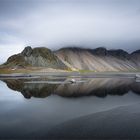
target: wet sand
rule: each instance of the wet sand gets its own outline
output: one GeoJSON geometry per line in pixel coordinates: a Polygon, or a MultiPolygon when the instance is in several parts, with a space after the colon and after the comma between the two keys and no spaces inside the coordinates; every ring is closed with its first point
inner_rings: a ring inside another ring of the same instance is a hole
{"type": "Polygon", "coordinates": [[[139,139],[140,137],[140,120],[139,122],[140,116],[140,111],[139,109],[140,103],[136,103],[131,105],[122,106],[109,110],[101,112],[91,114],[81,117],[76,118],[65,122],[56,126],[47,133],[45,137],[53,139],[101,139],[139,139]]]}

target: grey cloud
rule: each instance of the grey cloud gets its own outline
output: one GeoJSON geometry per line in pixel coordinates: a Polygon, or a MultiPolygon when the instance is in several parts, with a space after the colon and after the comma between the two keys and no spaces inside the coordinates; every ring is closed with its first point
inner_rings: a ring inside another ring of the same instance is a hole
{"type": "MultiPolygon", "coordinates": [[[[60,48],[60,47],[68,45],[68,46],[73,45],[80,46],[89,47],[93,48],[101,46],[105,46],[110,49],[115,48],[121,48],[130,51],[137,49],[139,49],[140,39],[140,31],[139,24],[140,26],[139,10],[140,0],[76,0],[0,0],[0,45],[10,49],[12,53],[16,52],[22,48],[26,45],[41,46],[46,46],[52,49],[60,48]]],[[[0,57],[6,58],[4,55],[0,57]]]]}

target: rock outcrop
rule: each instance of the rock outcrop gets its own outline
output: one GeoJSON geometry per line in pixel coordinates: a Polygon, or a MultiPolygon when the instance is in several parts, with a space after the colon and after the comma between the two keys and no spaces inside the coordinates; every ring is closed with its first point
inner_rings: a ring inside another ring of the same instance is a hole
{"type": "Polygon", "coordinates": [[[140,70],[140,50],[138,50],[132,53],[131,52],[131,57],[132,61],[139,67],[140,70]]]}
{"type": "Polygon", "coordinates": [[[8,58],[7,63],[6,61],[5,65],[10,66],[28,66],[41,67],[45,67],[59,69],[67,69],[67,66],[60,60],[59,59],[52,51],[44,47],[36,48],[33,49],[29,46],[27,47],[20,53],[16,55],[14,55],[8,58]]]}

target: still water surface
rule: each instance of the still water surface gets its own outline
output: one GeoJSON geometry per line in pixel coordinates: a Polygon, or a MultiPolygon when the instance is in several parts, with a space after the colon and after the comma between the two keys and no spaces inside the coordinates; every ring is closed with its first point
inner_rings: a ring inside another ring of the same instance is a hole
{"type": "Polygon", "coordinates": [[[43,79],[6,79],[0,81],[0,138],[115,138],[140,138],[140,83],[136,82],[135,79],[125,78],[95,78],[90,79],[76,78],[77,82],[72,84],[68,82],[70,78],[64,77],[63,78],[43,79]]]}

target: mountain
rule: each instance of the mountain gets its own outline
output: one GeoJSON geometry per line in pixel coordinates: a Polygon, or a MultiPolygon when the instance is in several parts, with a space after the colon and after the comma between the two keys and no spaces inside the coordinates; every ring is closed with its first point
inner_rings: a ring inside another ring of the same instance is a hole
{"type": "Polygon", "coordinates": [[[140,70],[140,51],[132,52],[134,53],[130,54],[125,51],[120,49],[118,50],[107,50],[106,48],[100,47],[102,48],[90,49],[86,49],[80,48],[70,47],[68,48],[63,48],[56,51],[55,52],[55,53],[61,61],[63,61],[64,64],[68,66],[67,63],[72,67],[76,69],[84,70],[88,70],[99,71],[99,72],[104,71],[135,71],[140,70]]]}
{"type": "Polygon", "coordinates": [[[33,67],[41,67],[58,69],[62,69],[67,70],[65,69],[78,70],[89,70],[98,72],[107,71],[139,71],[140,69],[140,50],[138,50],[132,53],[131,54],[121,49],[115,50],[107,50],[106,48],[102,47],[94,49],[87,49],[75,47],[72,47],[62,48],[56,51],[51,51],[50,49],[43,47],[36,48],[32,48],[28,46],[20,53],[12,56],[8,58],[7,62],[3,65],[5,66],[9,66],[9,67],[13,66],[20,67],[32,66],[33,67]]]}
{"type": "Polygon", "coordinates": [[[139,67],[140,67],[140,50],[138,50],[136,51],[131,54],[131,58],[134,63],[139,67]]]}
{"type": "Polygon", "coordinates": [[[68,67],[60,60],[59,59],[52,51],[47,48],[43,47],[37,48],[32,49],[29,45],[28,47],[24,47],[26,48],[20,53],[12,56],[8,58],[7,62],[3,65],[10,66],[25,67],[25,66],[42,67],[46,67],[58,69],[67,69],[68,67]]]}

